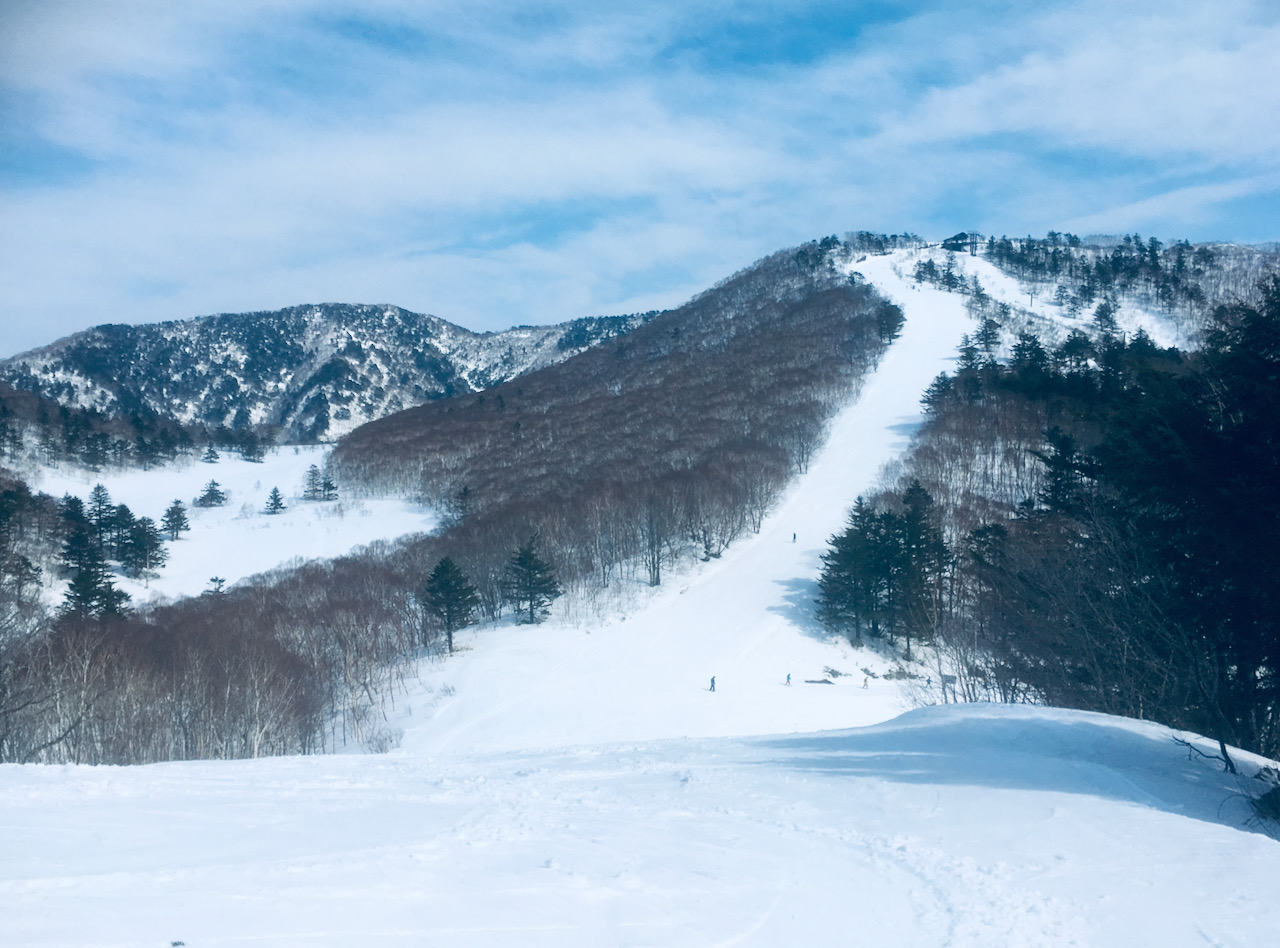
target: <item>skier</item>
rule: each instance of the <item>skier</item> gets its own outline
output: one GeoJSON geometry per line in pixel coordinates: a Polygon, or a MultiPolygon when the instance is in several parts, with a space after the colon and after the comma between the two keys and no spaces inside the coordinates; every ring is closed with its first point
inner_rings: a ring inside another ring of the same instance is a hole
{"type": "Polygon", "coordinates": [[[786,679],[785,684],[790,687],[791,681],[791,675],[789,672],[786,676],[786,679]]]}
{"type": "Polygon", "coordinates": [[[709,691],[715,693],[715,676],[712,676],[710,680],[710,686],[709,691]]]}
{"type": "Polygon", "coordinates": [[[795,543],[797,539],[797,537],[796,533],[793,532],[793,543],[795,543]]]}
{"type": "Polygon", "coordinates": [[[864,682],[862,686],[863,689],[868,689],[869,685],[869,679],[865,677],[864,678],[864,682]]]}

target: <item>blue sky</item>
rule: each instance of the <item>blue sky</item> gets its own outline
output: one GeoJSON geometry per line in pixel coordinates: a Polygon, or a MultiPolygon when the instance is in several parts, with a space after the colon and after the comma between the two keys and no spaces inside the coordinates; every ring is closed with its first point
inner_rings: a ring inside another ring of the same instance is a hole
{"type": "Polygon", "coordinates": [[[594,3],[311,2],[3,0],[0,20],[0,357],[99,322],[135,322],[326,301],[394,303],[481,329],[671,306],[772,250],[824,235],[861,228],[942,237],[966,228],[994,234],[1138,232],[1168,239],[1263,241],[1280,240],[1280,9],[1272,3],[694,3],[632,2],[616,13],[594,3]]]}

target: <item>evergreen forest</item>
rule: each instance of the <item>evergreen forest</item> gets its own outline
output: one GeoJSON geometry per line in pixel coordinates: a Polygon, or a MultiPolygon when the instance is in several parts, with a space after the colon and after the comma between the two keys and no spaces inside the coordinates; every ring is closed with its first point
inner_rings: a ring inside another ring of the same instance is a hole
{"type": "Polygon", "coordinates": [[[1032,701],[1149,719],[1216,737],[1229,767],[1228,743],[1274,757],[1280,750],[1280,493],[1280,277],[1262,280],[1252,301],[1219,305],[1207,316],[1201,347],[1187,352],[1156,346],[1144,332],[1124,339],[1102,299],[1090,326],[1052,347],[1026,331],[1007,341],[992,318],[961,350],[956,371],[938,376],[923,399],[926,418],[892,487],[860,501],[824,556],[819,609],[824,623],[856,641],[880,637],[906,650],[924,645],[936,650],[938,672],[956,700],[1032,701]]]}

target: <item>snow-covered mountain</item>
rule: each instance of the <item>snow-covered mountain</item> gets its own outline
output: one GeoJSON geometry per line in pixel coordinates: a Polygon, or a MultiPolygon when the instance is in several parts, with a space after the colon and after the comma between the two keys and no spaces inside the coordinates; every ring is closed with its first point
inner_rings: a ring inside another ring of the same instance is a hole
{"type": "Polygon", "coordinates": [[[503,332],[477,334],[435,317],[390,306],[319,304],[268,312],[227,314],[145,325],[102,325],[0,362],[0,379],[74,407],[97,409],[107,414],[145,412],[212,427],[279,426],[289,440],[313,441],[334,439],[366,422],[427,400],[486,388],[566,358],[642,324],[650,315],[582,318],[554,326],[514,328],[503,332]]]}
{"type": "MultiPolygon", "coordinates": [[[[1250,806],[1268,761],[1240,753],[1241,775],[1223,774],[1211,743],[1146,722],[1024,705],[944,705],[936,670],[912,664],[903,680],[885,656],[831,639],[811,620],[818,556],[850,503],[898,453],[918,416],[920,391],[973,326],[961,297],[904,279],[914,260],[898,255],[861,261],[858,271],[906,312],[906,326],[854,403],[836,417],[827,442],[755,533],[714,559],[637,596],[620,616],[563,608],[544,626],[491,625],[466,631],[457,656],[423,662],[386,712],[383,731],[400,745],[388,754],[181,762],[128,768],[0,765],[0,943],[45,946],[75,944],[212,945],[618,945],[1167,946],[1268,944],[1280,924],[1280,843],[1265,834],[1250,806]]],[[[997,274],[979,260],[971,270],[999,294],[997,274]]],[[[385,513],[388,536],[401,524],[400,514],[385,513]]]]}

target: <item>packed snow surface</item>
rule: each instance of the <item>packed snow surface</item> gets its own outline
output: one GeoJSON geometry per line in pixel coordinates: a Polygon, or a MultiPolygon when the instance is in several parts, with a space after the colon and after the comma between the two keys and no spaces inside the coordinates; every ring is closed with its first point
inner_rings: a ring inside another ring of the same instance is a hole
{"type": "Polygon", "coordinates": [[[460,654],[424,665],[389,726],[404,729],[400,748],[389,754],[164,764],[138,768],[0,766],[0,944],[125,946],[602,945],[1152,946],[1271,944],[1280,925],[1280,844],[1259,831],[1244,794],[1261,789],[1251,775],[1265,762],[1240,754],[1242,777],[1232,777],[1159,726],[1090,714],[1014,706],[934,706],[906,712],[913,699],[936,697],[925,680],[905,687],[885,679],[886,660],[830,641],[811,620],[818,556],[856,495],[874,488],[878,468],[902,448],[917,418],[919,396],[970,327],[958,297],[903,283],[885,256],[858,263],[858,269],[906,310],[906,328],[852,407],[835,419],[829,444],[756,536],[638,600],[623,620],[561,615],[541,627],[484,627],[465,636],[460,654]]]}
{"type": "Polygon", "coordinates": [[[1267,945],[1280,925],[1280,843],[1239,828],[1245,806],[1213,766],[1189,759],[1161,728],[1096,716],[1021,707],[929,708],[872,728],[767,737],[628,742],[497,753],[322,757],[118,768],[7,767],[0,771],[0,810],[6,857],[0,865],[0,940],[7,944],[99,946],[362,946],[366,945],[567,946],[634,945],[1118,946],[1267,945]]]}

